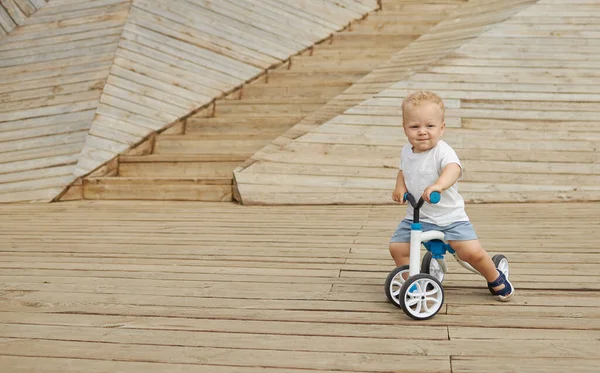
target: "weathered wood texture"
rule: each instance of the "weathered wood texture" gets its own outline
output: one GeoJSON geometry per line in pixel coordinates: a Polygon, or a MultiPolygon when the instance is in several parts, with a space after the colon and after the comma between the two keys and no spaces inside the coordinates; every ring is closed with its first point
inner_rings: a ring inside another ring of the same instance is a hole
{"type": "Polygon", "coordinates": [[[75,170],[76,175],[86,174],[140,141],[147,135],[162,128],[261,74],[267,69],[286,60],[291,56],[321,40],[377,7],[376,0],[322,1],[291,2],[278,0],[262,1],[251,0],[185,1],[134,0],[101,100],[100,105],[75,170]]]}
{"type": "Polygon", "coordinates": [[[282,0],[259,1],[197,0],[192,1],[122,0],[53,0],[0,41],[0,179],[0,202],[10,202],[53,199],[78,176],[93,170],[151,134],[288,58],[377,7],[376,0],[306,1],[291,4],[282,0]]]}
{"type": "Polygon", "coordinates": [[[46,4],[48,0],[0,0],[0,40],[12,31],[18,26],[26,23],[27,19],[33,15],[37,11],[46,4]]]}
{"type": "Polygon", "coordinates": [[[129,12],[130,1],[108,0],[87,1],[83,0],[55,0],[50,2],[0,41],[0,202],[35,201],[50,201],[75,179],[73,171],[94,117],[101,93],[129,12]]]}
{"type": "Polygon", "coordinates": [[[491,297],[482,278],[449,261],[450,270],[444,282],[445,303],[441,312],[429,321],[415,322],[386,301],[382,285],[393,264],[386,245],[405,208],[398,206],[242,206],[231,204],[82,201],[57,204],[0,206],[0,371],[13,373],[148,372],[286,373],[299,372],[485,372],[492,366],[495,372],[596,372],[600,363],[600,284],[598,280],[600,204],[588,203],[474,205],[466,206],[482,243],[490,253],[504,253],[511,262],[511,278],[518,294],[510,303],[500,304],[491,297]]]}
{"type": "Polygon", "coordinates": [[[233,178],[233,170],[251,156],[301,120],[342,92],[445,18],[455,9],[464,4],[465,0],[447,1],[385,0],[381,11],[370,13],[367,18],[352,23],[351,27],[332,35],[330,40],[318,44],[292,58],[290,62],[269,71],[267,75],[246,85],[243,89],[216,101],[215,107],[211,107],[188,118],[184,122],[158,135],[152,144],[145,143],[136,148],[137,155],[121,155],[113,177],[96,180],[92,174],[84,181],[83,197],[87,199],[132,199],[155,200],[159,199],[214,200],[220,201],[233,198],[230,190],[225,193],[222,186],[206,184],[211,179],[233,178]]]}
{"type": "MultiPolygon", "coordinates": [[[[354,99],[362,102],[323,124],[317,120],[298,126],[254,156],[251,166],[234,172],[243,203],[390,203],[401,148],[406,142],[401,126],[400,102],[411,90],[424,89],[436,91],[444,98],[447,106],[445,140],[456,149],[463,161],[464,175],[460,188],[467,200],[502,202],[513,201],[600,200],[600,183],[600,126],[597,121],[600,110],[600,76],[596,67],[600,60],[600,3],[587,1],[540,1],[528,7],[526,2],[512,3],[516,8],[504,11],[504,17],[520,10],[502,23],[500,13],[483,12],[471,21],[466,15],[458,21],[439,25],[396,56],[384,67],[377,69],[333,101],[347,103],[354,99]],[[400,76],[399,82],[389,85],[391,76],[400,76]],[[486,19],[492,24],[484,25],[486,19]]],[[[509,6],[510,2],[495,2],[500,6],[509,6]]]]}

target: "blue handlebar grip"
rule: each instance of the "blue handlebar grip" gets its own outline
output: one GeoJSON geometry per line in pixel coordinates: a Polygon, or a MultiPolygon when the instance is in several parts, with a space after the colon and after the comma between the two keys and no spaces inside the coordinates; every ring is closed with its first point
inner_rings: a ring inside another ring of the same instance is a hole
{"type": "Polygon", "coordinates": [[[405,202],[407,200],[407,196],[410,194],[407,192],[405,192],[403,197],[404,197],[405,202]]]}
{"type": "Polygon", "coordinates": [[[431,193],[429,197],[432,204],[436,204],[440,201],[441,197],[440,193],[436,191],[435,191],[431,193]]]}

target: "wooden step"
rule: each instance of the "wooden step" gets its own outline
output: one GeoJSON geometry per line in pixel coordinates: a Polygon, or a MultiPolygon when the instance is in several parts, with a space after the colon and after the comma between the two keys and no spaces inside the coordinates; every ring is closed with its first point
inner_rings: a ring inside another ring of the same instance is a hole
{"type": "Polygon", "coordinates": [[[294,70],[298,72],[311,72],[315,71],[326,72],[363,72],[369,72],[373,70],[383,63],[385,59],[372,57],[374,58],[358,58],[343,62],[339,60],[324,61],[316,60],[314,61],[305,59],[293,61],[294,70]]]}
{"type": "Polygon", "coordinates": [[[418,36],[426,32],[436,24],[434,22],[416,23],[407,22],[403,23],[382,21],[378,24],[369,28],[357,28],[357,33],[369,35],[367,34],[377,35],[381,34],[396,35],[413,35],[418,36]]]}
{"type": "Polygon", "coordinates": [[[372,33],[366,33],[362,34],[357,32],[349,32],[345,33],[334,34],[331,44],[327,41],[314,47],[315,53],[320,48],[343,49],[364,47],[385,48],[389,47],[398,50],[404,47],[418,37],[420,35],[414,35],[411,33],[406,35],[396,34],[386,34],[382,32],[376,34],[372,33]]]}
{"type": "Polygon", "coordinates": [[[441,16],[438,14],[448,14],[451,10],[459,7],[465,4],[468,1],[462,0],[447,0],[431,1],[409,0],[398,2],[394,1],[390,2],[385,2],[383,5],[383,10],[382,14],[395,13],[399,13],[416,20],[425,20],[441,16]]]}
{"type": "Polygon", "coordinates": [[[205,178],[209,179],[216,178],[233,178],[233,171],[241,162],[237,161],[231,162],[222,162],[214,161],[210,162],[198,161],[164,161],[149,160],[145,162],[119,162],[119,169],[118,173],[119,177],[134,177],[157,178],[205,178]]]}
{"type": "MultiPolygon", "coordinates": [[[[250,85],[248,87],[255,85],[259,86],[263,84],[273,87],[287,87],[291,86],[302,87],[308,87],[315,86],[323,87],[353,84],[367,74],[361,71],[357,72],[322,72],[318,71],[306,72],[298,72],[293,69],[278,69],[269,72],[269,78],[268,83],[261,82],[250,85]]],[[[250,96],[244,92],[244,98],[250,96]]]]}
{"type": "Polygon", "coordinates": [[[304,117],[300,116],[289,116],[285,117],[238,117],[232,118],[226,117],[204,118],[192,117],[187,120],[186,125],[186,134],[190,135],[194,134],[211,135],[227,133],[241,135],[250,135],[258,133],[266,135],[273,135],[275,138],[286,131],[292,126],[299,122],[304,117]]]}
{"type": "MultiPolygon", "coordinates": [[[[357,58],[357,53],[361,53],[359,58],[372,58],[387,59],[392,54],[403,47],[384,46],[386,47],[381,46],[370,48],[347,47],[342,44],[346,43],[340,43],[337,47],[333,47],[325,49],[314,49],[308,57],[302,57],[310,60],[311,61],[325,61],[342,58],[353,59],[357,58]]],[[[283,65],[277,69],[287,69],[287,65],[283,65]]],[[[298,57],[293,57],[292,65],[294,64],[294,60],[298,60],[298,57]]]]}
{"type": "Polygon", "coordinates": [[[236,116],[305,116],[311,113],[321,107],[323,103],[318,103],[298,104],[294,103],[274,104],[264,103],[266,104],[244,104],[243,99],[239,103],[229,100],[222,100],[217,103],[216,108],[216,117],[222,117],[227,115],[236,116]]]}
{"type": "MultiPolygon", "coordinates": [[[[276,86],[268,84],[260,84],[250,85],[243,90],[241,99],[231,100],[225,100],[229,104],[234,104],[243,105],[264,103],[266,105],[284,104],[290,102],[306,104],[323,104],[345,90],[352,84],[347,82],[341,83],[330,82],[323,86],[319,85],[319,79],[323,79],[323,75],[317,78],[309,79],[313,84],[304,86],[300,85],[290,84],[276,86]]],[[[221,113],[219,102],[217,105],[217,115],[221,113]]]]}
{"type": "Polygon", "coordinates": [[[247,159],[243,155],[233,154],[168,154],[164,155],[158,154],[148,154],[150,155],[120,156],[119,159],[119,163],[143,163],[152,162],[157,163],[168,162],[204,162],[208,163],[213,162],[242,162],[247,159]]]}
{"type": "Polygon", "coordinates": [[[119,164],[119,177],[140,177],[153,178],[157,177],[172,178],[188,177],[199,178],[233,177],[233,170],[242,162],[162,162],[160,163],[125,163],[119,164]]]}
{"type": "Polygon", "coordinates": [[[197,201],[217,201],[221,202],[232,201],[232,178],[199,179],[195,178],[149,178],[109,177],[107,178],[91,178],[83,180],[83,198],[97,200],[174,200],[197,201]]]}
{"type": "Polygon", "coordinates": [[[157,137],[154,149],[154,154],[235,154],[241,156],[249,157],[273,140],[270,138],[266,138],[247,136],[207,136],[201,135],[197,136],[187,135],[164,135],[157,137]]]}

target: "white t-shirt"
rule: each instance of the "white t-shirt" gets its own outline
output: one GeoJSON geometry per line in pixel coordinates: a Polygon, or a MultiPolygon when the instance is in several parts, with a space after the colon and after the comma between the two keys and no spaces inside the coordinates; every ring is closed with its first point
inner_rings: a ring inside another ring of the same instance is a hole
{"type": "MultiPolygon", "coordinates": [[[[455,151],[445,142],[440,140],[435,147],[427,151],[419,153],[414,153],[410,144],[405,145],[402,150],[400,168],[403,172],[405,183],[408,190],[418,202],[426,187],[435,183],[445,166],[451,163],[456,163],[462,168],[460,161],[455,151]]],[[[458,182],[441,194],[441,199],[439,203],[435,204],[424,203],[420,210],[420,221],[431,223],[441,226],[446,226],[455,222],[469,220],[464,208],[464,200],[458,192],[458,182]]],[[[413,221],[413,207],[408,203],[406,218],[413,221]]]]}

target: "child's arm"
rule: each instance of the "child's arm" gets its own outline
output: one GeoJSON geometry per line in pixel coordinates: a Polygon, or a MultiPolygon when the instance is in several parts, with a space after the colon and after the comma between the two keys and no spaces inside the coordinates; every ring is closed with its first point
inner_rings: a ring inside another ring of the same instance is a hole
{"type": "Polygon", "coordinates": [[[456,183],[460,176],[462,172],[461,167],[456,163],[449,163],[442,171],[441,175],[438,178],[435,183],[425,189],[422,196],[425,201],[430,202],[429,195],[434,191],[441,193],[456,183]]]}
{"type": "Polygon", "coordinates": [[[397,202],[403,203],[405,202],[404,198],[404,194],[407,192],[407,188],[405,184],[404,178],[402,170],[399,170],[396,182],[396,185],[392,195],[392,199],[397,202]]]}

